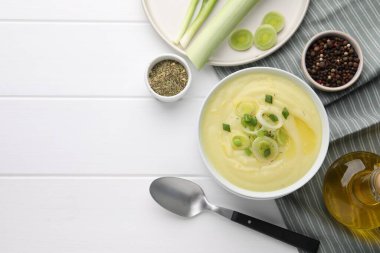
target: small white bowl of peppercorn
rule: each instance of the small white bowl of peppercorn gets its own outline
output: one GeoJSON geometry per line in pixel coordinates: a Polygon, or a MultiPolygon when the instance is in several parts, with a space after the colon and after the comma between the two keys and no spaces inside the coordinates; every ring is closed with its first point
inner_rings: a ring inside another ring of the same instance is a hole
{"type": "Polygon", "coordinates": [[[316,34],[306,45],[302,55],[302,61],[301,65],[304,73],[309,82],[315,87],[321,90],[329,92],[341,91],[349,87],[356,82],[362,72],[363,64],[363,55],[360,46],[356,40],[348,34],[338,31],[331,30],[316,34]]]}
{"type": "Polygon", "coordinates": [[[186,92],[189,88],[191,81],[191,74],[190,69],[186,61],[182,58],[174,54],[164,54],[159,56],[152,60],[147,69],[145,77],[145,81],[148,89],[156,99],[165,102],[173,102],[178,100],[184,96],[186,92]]]}

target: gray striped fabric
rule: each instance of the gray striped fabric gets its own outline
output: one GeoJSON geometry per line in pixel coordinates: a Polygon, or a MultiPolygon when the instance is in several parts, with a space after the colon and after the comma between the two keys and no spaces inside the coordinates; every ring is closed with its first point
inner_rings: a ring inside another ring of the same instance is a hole
{"type": "Polygon", "coordinates": [[[380,1],[376,0],[311,0],[310,6],[303,22],[297,32],[280,50],[263,60],[247,65],[226,68],[220,67],[214,68],[220,78],[240,69],[255,66],[267,66],[280,68],[293,73],[303,78],[300,63],[301,53],[307,41],[315,34],[322,31],[333,29],[347,32],[357,39],[361,45],[364,55],[364,69],[359,81],[351,88],[343,92],[330,94],[316,91],[325,105],[330,119],[331,135],[331,144],[325,161],[322,167],[315,177],[305,186],[296,192],[276,201],[279,207],[287,226],[295,231],[321,239],[320,252],[350,252],[354,253],[363,252],[380,252],[380,230],[366,231],[350,231],[333,220],[324,207],[322,196],[322,188],[324,175],[329,165],[340,156],[351,151],[363,150],[370,151],[380,154],[380,1]]]}

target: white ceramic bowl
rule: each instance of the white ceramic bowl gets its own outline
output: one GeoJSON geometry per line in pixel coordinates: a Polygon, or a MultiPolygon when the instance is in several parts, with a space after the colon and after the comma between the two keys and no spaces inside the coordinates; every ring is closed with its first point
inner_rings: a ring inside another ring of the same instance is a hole
{"type": "Polygon", "coordinates": [[[217,181],[227,190],[239,196],[252,199],[273,199],[281,197],[291,193],[295,191],[307,183],[317,172],[320,168],[325,158],[328,149],[330,132],[328,118],[324,107],[319,98],[310,86],[298,77],[288,72],[279,69],[266,67],[254,67],[238,71],[228,76],[219,82],[208,95],[203,105],[199,116],[198,129],[198,136],[199,146],[202,158],[208,169],[217,181]],[[201,134],[201,121],[204,111],[205,106],[208,102],[209,98],[213,96],[216,91],[224,85],[228,83],[229,80],[248,73],[254,73],[256,72],[274,74],[286,77],[291,80],[307,94],[315,104],[320,116],[322,124],[322,138],[320,151],[313,165],[303,177],[291,185],[278,190],[265,192],[259,192],[247,190],[239,187],[230,182],[221,175],[219,173],[208,160],[207,156],[206,156],[202,146],[201,134]]]}
{"type": "Polygon", "coordinates": [[[178,100],[182,98],[190,87],[192,77],[190,69],[188,64],[185,59],[177,55],[173,54],[164,54],[159,56],[158,56],[151,61],[146,70],[145,75],[145,82],[148,89],[155,98],[163,102],[173,102],[178,100]],[[188,75],[188,79],[187,83],[185,87],[182,91],[177,94],[173,96],[163,96],[156,93],[151,87],[149,83],[149,79],[148,77],[151,70],[156,64],[164,60],[172,60],[176,61],[180,63],[184,66],[186,70],[188,75]]]}
{"type": "Polygon", "coordinates": [[[353,85],[357,80],[362,72],[364,59],[359,43],[355,39],[349,35],[340,31],[331,30],[323,32],[317,34],[310,39],[306,45],[303,51],[301,59],[301,66],[305,76],[308,80],[314,87],[327,92],[331,92],[340,91],[345,89],[353,85]],[[330,36],[334,36],[343,38],[349,42],[352,46],[356,52],[360,60],[358,68],[355,74],[351,80],[347,83],[341,86],[337,87],[327,87],[322,85],[317,82],[312,78],[307,70],[305,61],[308,48],[317,40],[324,37],[328,37],[330,36]]]}

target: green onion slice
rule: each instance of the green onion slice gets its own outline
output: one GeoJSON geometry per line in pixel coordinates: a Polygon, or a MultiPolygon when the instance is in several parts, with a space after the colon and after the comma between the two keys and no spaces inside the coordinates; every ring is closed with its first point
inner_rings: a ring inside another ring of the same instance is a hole
{"type": "Polygon", "coordinates": [[[288,118],[289,114],[289,112],[287,108],[285,107],[282,112],[283,117],[286,119],[288,118]]]}
{"type": "Polygon", "coordinates": [[[242,124],[244,128],[249,127],[251,130],[255,128],[257,124],[257,119],[256,117],[249,114],[244,114],[244,115],[241,120],[241,124],[242,124]]]}
{"type": "Polygon", "coordinates": [[[245,123],[250,124],[253,119],[252,115],[248,114],[244,114],[243,119],[245,123]]]}
{"type": "Polygon", "coordinates": [[[271,104],[273,103],[273,96],[271,95],[265,95],[265,102],[271,104]]]}
{"type": "Polygon", "coordinates": [[[223,123],[223,129],[224,131],[231,132],[231,129],[229,124],[227,124],[223,123]]]}
{"type": "Polygon", "coordinates": [[[273,122],[277,122],[278,121],[278,117],[274,114],[269,114],[268,116],[273,122]]]}

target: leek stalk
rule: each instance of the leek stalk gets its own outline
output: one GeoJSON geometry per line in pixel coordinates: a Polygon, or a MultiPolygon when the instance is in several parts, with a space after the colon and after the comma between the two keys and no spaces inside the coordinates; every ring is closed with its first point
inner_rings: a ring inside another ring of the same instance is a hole
{"type": "Polygon", "coordinates": [[[196,33],[208,17],[212,11],[217,1],[218,0],[203,0],[200,11],[195,19],[188,28],[183,36],[180,40],[180,43],[183,48],[186,48],[189,44],[191,40],[196,33]]]}
{"type": "Polygon", "coordinates": [[[229,0],[222,8],[204,27],[186,50],[186,54],[196,67],[196,68],[201,69],[207,62],[210,57],[215,51],[230,34],[233,30],[243,19],[248,13],[260,0],[229,0]]]}
{"type": "Polygon", "coordinates": [[[188,28],[193,16],[199,1],[200,0],[191,0],[190,4],[188,8],[185,16],[183,20],[182,19],[181,27],[176,39],[174,42],[177,45],[185,33],[188,28]]]}

